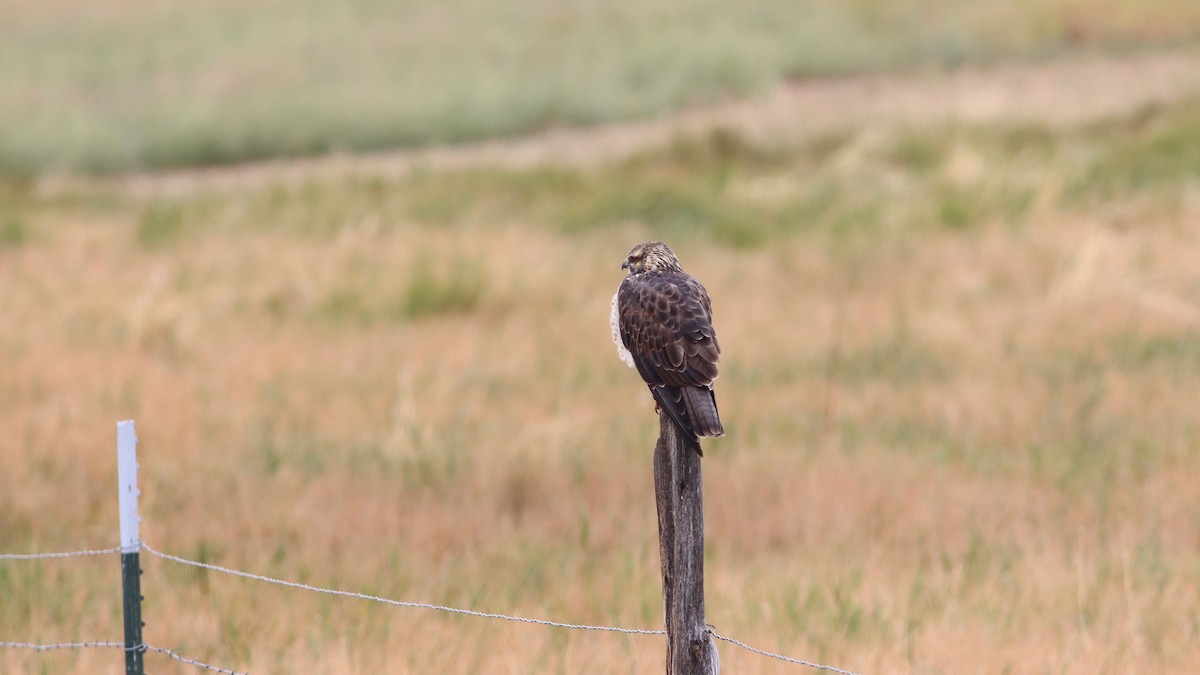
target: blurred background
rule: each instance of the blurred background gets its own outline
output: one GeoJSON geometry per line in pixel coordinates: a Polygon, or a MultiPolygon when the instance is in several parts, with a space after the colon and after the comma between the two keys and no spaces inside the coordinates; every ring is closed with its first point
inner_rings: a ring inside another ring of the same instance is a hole
{"type": "MultiPolygon", "coordinates": [[[[717,396],[729,435],[705,444],[708,620],[724,634],[791,656],[873,673],[1185,673],[1200,660],[1200,422],[1200,3],[1171,0],[803,0],[603,2],[176,0],[0,2],[0,552],[61,551],[117,544],[115,420],[138,421],[144,539],[163,551],[249,571],[387,597],[570,622],[658,628],[663,621],[651,465],[657,418],[640,378],[618,360],[606,320],[627,250],[644,239],[664,239],[711,292],[723,352],[717,396]]],[[[147,641],[224,667],[261,673],[659,672],[662,638],[577,632],[402,609],[272,587],[149,559],[143,581],[147,641]]],[[[121,640],[118,561],[106,558],[0,563],[0,641],[121,640]]],[[[115,673],[121,652],[94,649],[39,653],[0,648],[3,673],[115,673]]],[[[728,672],[793,673],[804,669],[719,644],[728,672]]],[[[149,654],[151,672],[194,672],[192,667],[149,654]]]]}

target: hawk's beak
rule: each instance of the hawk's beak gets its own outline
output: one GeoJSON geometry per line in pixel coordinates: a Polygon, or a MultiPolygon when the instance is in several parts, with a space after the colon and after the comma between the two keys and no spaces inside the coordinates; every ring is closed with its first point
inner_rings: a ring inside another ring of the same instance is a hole
{"type": "Polygon", "coordinates": [[[621,269],[628,269],[630,265],[628,258],[623,261],[621,265],[621,269]]]}

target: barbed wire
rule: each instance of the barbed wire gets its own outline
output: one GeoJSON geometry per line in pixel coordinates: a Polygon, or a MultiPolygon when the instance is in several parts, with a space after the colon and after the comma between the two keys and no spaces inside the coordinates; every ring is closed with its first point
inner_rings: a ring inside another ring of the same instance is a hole
{"type": "MultiPolygon", "coordinates": [[[[495,613],[483,612],[427,603],[397,600],[371,595],[309,585],[241,571],[213,564],[190,560],[156,550],[143,541],[140,547],[154,556],[177,563],[258,581],[330,595],[362,599],[401,607],[429,609],[457,614],[571,629],[646,635],[666,635],[666,630],[656,630],[568,623],[495,613]]],[[[757,654],[795,664],[847,675],[858,675],[853,672],[835,667],[790,657],[756,648],[733,638],[722,635],[710,628],[708,632],[715,638],[730,643],[757,654]]]]}
{"type": "Polygon", "coordinates": [[[142,549],[157,557],[179,563],[244,578],[330,595],[354,598],[403,607],[428,609],[457,614],[571,629],[646,635],[665,635],[665,630],[654,630],[558,622],[549,620],[470,610],[427,603],[397,600],[366,594],[309,585],[241,571],[212,564],[190,560],[158,551],[142,541],[142,549]]]}
{"type": "Polygon", "coordinates": [[[171,650],[155,646],[144,642],[141,646],[150,651],[160,653],[178,661],[202,668],[211,671],[228,675],[248,675],[248,673],[243,673],[233,670],[211,665],[200,661],[183,656],[171,650]]]}
{"type": "Polygon", "coordinates": [[[58,558],[65,558],[89,556],[99,556],[119,553],[122,547],[118,546],[112,548],[71,551],[65,552],[38,553],[20,554],[0,554],[0,560],[32,560],[58,558]]]}
{"type": "Polygon", "coordinates": [[[101,641],[74,642],[41,644],[26,642],[14,642],[0,641],[0,648],[18,648],[27,649],[35,651],[48,651],[62,649],[105,648],[124,648],[124,643],[101,641]]]}
{"type": "Polygon", "coordinates": [[[779,654],[763,650],[753,647],[733,638],[719,634],[710,627],[707,632],[715,638],[740,647],[754,653],[787,662],[822,670],[830,671],[844,675],[858,675],[857,673],[832,666],[826,665],[804,660],[789,657],[779,654]]]}
{"type": "Polygon", "coordinates": [[[36,643],[0,641],[0,648],[21,648],[39,652],[63,649],[106,648],[117,648],[128,651],[139,650],[147,650],[163,654],[173,659],[211,671],[228,675],[248,675],[248,674],[216,666],[183,656],[171,650],[145,643],[127,649],[123,643],[107,641],[93,641],[40,644],[36,643]]]}

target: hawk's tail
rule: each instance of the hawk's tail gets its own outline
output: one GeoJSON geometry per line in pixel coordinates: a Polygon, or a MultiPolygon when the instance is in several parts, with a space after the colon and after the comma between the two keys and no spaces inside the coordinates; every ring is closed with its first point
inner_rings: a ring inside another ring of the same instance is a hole
{"type": "Polygon", "coordinates": [[[661,409],[667,413],[683,433],[698,444],[698,437],[714,437],[724,435],[724,430],[719,418],[713,391],[705,387],[688,387],[663,386],[650,388],[661,409]]]}
{"type": "Polygon", "coordinates": [[[680,387],[670,386],[651,386],[650,389],[660,408],[667,413],[682,432],[693,441],[697,441],[696,435],[688,418],[686,404],[680,387]]]}
{"type": "Polygon", "coordinates": [[[713,390],[707,387],[682,387],[684,401],[687,411],[688,417],[695,435],[699,437],[716,437],[723,436],[725,432],[719,417],[713,390]]]}

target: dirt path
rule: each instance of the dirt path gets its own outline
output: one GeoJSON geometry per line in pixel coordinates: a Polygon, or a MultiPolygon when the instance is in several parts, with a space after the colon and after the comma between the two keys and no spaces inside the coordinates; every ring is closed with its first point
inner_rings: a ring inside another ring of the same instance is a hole
{"type": "Polygon", "coordinates": [[[127,175],[103,180],[136,195],[171,195],[211,189],[235,189],[341,175],[401,175],[414,169],[482,166],[525,167],[543,164],[586,166],[613,161],[667,142],[677,136],[727,128],[759,141],[790,142],[864,124],[925,124],[951,120],[975,123],[1002,121],[1067,125],[1131,112],[1145,106],[1200,95],[1200,50],[1190,49],[1175,52],[1130,56],[1089,56],[1033,64],[1027,63],[965,68],[946,73],[884,74],[789,83],[760,98],[689,110],[652,120],[584,128],[558,129],[518,138],[458,146],[256,163],[229,167],[127,175]]]}

